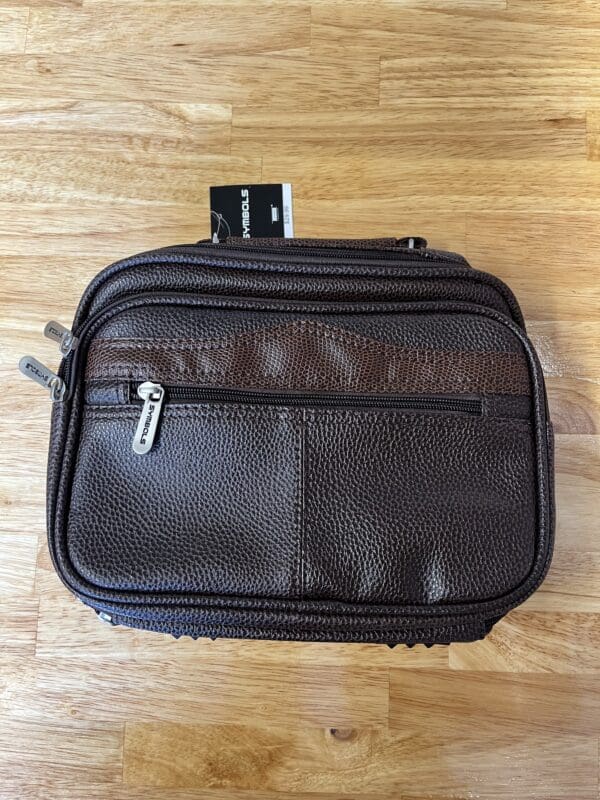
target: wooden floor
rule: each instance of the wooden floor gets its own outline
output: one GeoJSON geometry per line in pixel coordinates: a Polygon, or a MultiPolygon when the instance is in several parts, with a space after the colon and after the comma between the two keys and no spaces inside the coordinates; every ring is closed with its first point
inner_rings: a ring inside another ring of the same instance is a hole
{"type": "Polygon", "coordinates": [[[0,216],[1,314],[0,797],[4,800],[112,800],[329,798],[590,800],[598,797],[598,740],[600,728],[600,4],[599,0],[362,0],[171,2],[167,0],[0,0],[0,216]],[[50,405],[44,393],[16,373],[17,358],[28,352],[56,367],[56,347],[42,337],[43,324],[52,317],[69,323],[84,285],[104,264],[143,249],[199,239],[209,231],[208,186],[243,181],[290,181],[294,188],[296,233],[305,236],[423,235],[436,247],[455,249],[511,284],[522,303],[547,374],[557,441],[558,533],[554,565],[544,587],[481,642],[434,649],[180,640],[105,626],[67,594],[52,571],[45,545],[44,474],[50,405]]]}

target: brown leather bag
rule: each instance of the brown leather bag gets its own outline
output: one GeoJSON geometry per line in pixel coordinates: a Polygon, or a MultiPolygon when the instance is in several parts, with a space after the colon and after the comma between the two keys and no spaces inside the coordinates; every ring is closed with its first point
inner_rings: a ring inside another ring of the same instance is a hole
{"type": "Polygon", "coordinates": [[[499,279],[474,269],[459,255],[427,249],[423,239],[348,241],[231,239],[220,245],[206,242],[151,251],[113,264],[92,280],[81,301],[71,332],[51,322],[46,333],[57,340],[65,356],[57,376],[29,357],[21,368],[49,388],[54,399],[48,477],[48,533],[54,565],[67,587],[108,622],[191,636],[425,644],[482,638],[497,620],[528,597],[542,581],[551,557],[553,530],[552,440],[542,372],[513,294],[499,279]]]}

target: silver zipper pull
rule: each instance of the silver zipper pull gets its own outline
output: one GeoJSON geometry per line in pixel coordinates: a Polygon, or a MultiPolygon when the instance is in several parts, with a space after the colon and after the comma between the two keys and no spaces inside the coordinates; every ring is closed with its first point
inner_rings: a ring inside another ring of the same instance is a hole
{"type": "Polygon", "coordinates": [[[136,454],[145,454],[149,452],[153,444],[164,399],[164,390],[161,385],[151,382],[144,382],[138,387],[137,391],[138,395],[144,402],[142,410],[133,441],[133,449],[136,454]]]}
{"type": "Polygon", "coordinates": [[[45,325],[44,332],[44,336],[58,343],[61,354],[65,356],[77,347],[78,340],[69,329],[65,327],[57,321],[52,320],[45,325]]]}
{"type": "Polygon", "coordinates": [[[58,401],[62,400],[66,389],[66,385],[62,378],[33,357],[29,356],[24,356],[19,363],[19,368],[22,374],[38,383],[40,385],[49,390],[52,401],[58,401]]]}

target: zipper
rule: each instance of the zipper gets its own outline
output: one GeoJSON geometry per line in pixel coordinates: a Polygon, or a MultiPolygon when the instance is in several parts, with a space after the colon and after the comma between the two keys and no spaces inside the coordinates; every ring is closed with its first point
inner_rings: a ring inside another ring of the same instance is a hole
{"type": "Polygon", "coordinates": [[[365,261],[381,261],[383,266],[394,267],[401,267],[403,262],[432,262],[454,266],[459,265],[468,266],[465,260],[459,256],[442,256],[433,251],[408,246],[393,250],[369,250],[347,249],[331,247],[273,246],[261,246],[260,248],[250,245],[246,247],[240,244],[231,244],[213,245],[209,243],[197,243],[204,249],[213,249],[219,254],[219,248],[225,249],[227,254],[237,252],[246,255],[253,252],[259,259],[261,254],[284,256],[289,255],[289,262],[294,262],[303,257],[318,257],[324,259],[341,259],[365,261]],[[401,258],[394,259],[393,254],[401,258]]]}
{"type": "Polygon", "coordinates": [[[418,396],[287,392],[264,392],[206,387],[178,386],[166,386],[151,382],[130,386],[130,403],[144,402],[133,441],[133,450],[138,454],[146,454],[152,447],[164,403],[236,403],[248,405],[270,405],[302,407],[367,408],[449,412],[480,415],[484,412],[481,398],[451,398],[431,396],[418,396]]]}

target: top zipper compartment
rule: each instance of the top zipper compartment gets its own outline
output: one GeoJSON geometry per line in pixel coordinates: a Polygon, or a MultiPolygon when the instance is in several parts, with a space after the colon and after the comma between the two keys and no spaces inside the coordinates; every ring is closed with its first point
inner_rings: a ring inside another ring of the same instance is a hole
{"type": "Polygon", "coordinates": [[[249,257],[253,253],[255,258],[260,258],[262,254],[276,255],[292,262],[307,258],[319,258],[325,260],[379,261],[386,266],[402,266],[404,262],[453,266],[460,266],[470,268],[468,262],[459,255],[418,248],[399,247],[395,249],[364,249],[335,247],[325,245],[321,247],[297,245],[267,246],[245,246],[241,243],[216,245],[208,242],[197,244],[204,250],[219,253],[219,248],[230,253],[241,253],[249,257]]]}
{"type": "Polygon", "coordinates": [[[80,302],[73,325],[73,333],[80,338],[82,329],[88,319],[110,305],[126,292],[130,296],[143,292],[180,293],[185,278],[181,270],[172,274],[169,267],[180,268],[190,271],[189,287],[185,286],[184,291],[195,291],[195,270],[231,270],[235,282],[235,273],[249,271],[266,282],[260,298],[267,298],[268,282],[270,274],[293,274],[299,279],[356,278],[391,281],[420,280],[434,281],[443,277],[444,281],[456,279],[469,284],[482,284],[496,293],[507,307],[506,314],[523,327],[522,316],[514,297],[508,288],[494,276],[473,270],[467,262],[443,258],[434,251],[406,250],[401,253],[386,251],[348,251],[332,248],[312,249],[297,247],[290,248],[240,249],[208,243],[193,245],[177,245],[141,253],[114,263],[98,274],[88,286],[80,302]],[[150,288],[147,275],[140,273],[147,269],[156,284],[150,288]],[[134,273],[130,279],[125,273],[130,270],[134,273]]]}

